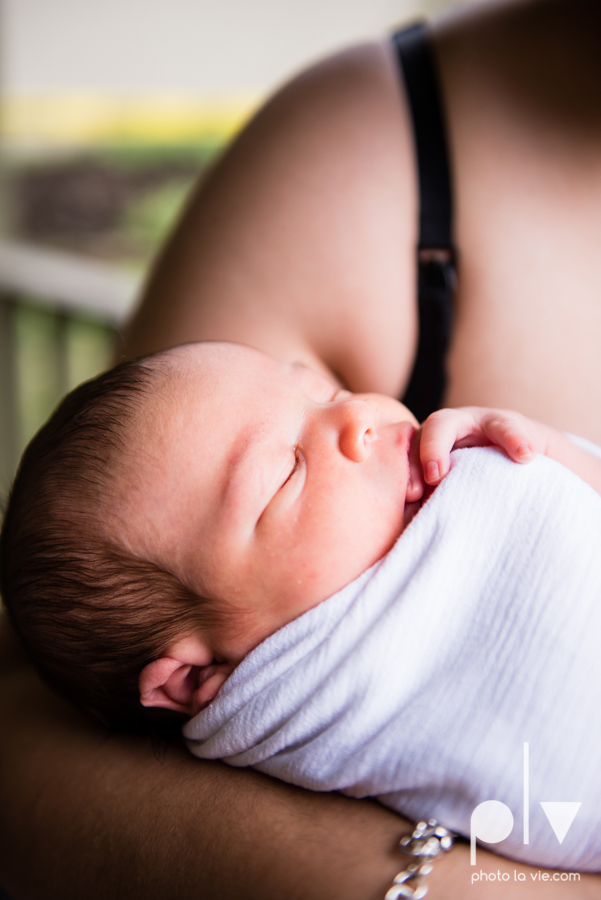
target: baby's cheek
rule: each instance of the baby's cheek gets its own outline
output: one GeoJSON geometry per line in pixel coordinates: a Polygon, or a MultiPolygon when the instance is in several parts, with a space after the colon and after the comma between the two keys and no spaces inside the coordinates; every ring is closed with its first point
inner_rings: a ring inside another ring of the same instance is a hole
{"type": "Polygon", "coordinates": [[[402,507],[394,517],[394,524],[388,521],[389,517],[386,513],[370,516],[371,510],[356,509],[349,514],[345,529],[341,529],[329,542],[327,535],[323,538],[315,555],[317,564],[313,567],[314,575],[314,596],[320,600],[332,595],[353,581],[386,553],[395,542],[403,528],[402,507]]]}

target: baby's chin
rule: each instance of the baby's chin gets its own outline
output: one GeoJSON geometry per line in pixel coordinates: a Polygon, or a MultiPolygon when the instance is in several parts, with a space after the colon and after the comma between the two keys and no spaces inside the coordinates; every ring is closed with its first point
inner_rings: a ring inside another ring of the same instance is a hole
{"type": "Polygon", "coordinates": [[[417,501],[405,503],[404,510],[404,522],[403,529],[406,529],[407,527],[419,511],[421,509],[423,498],[417,501]]]}

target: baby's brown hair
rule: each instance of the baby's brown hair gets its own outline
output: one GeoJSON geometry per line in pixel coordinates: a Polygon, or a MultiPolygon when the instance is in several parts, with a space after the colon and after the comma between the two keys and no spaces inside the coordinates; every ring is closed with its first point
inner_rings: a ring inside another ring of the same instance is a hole
{"type": "Polygon", "coordinates": [[[0,538],[0,590],[12,624],[43,680],[83,708],[99,716],[108,726],[133,730],[164,730],[182,717],[168,710],[144,709],[139,703],[138,677],[144,666],[163,655],[172,642],[220,619],[215,605],[196,595],[169,572],[125,552],[100,524],[118,498],[120,462],[126,457],[128,427],[140,413],[146,400],[168,375],[159,356],[126,362],[71,391],[24,451],[9,497],[0,538]]]}

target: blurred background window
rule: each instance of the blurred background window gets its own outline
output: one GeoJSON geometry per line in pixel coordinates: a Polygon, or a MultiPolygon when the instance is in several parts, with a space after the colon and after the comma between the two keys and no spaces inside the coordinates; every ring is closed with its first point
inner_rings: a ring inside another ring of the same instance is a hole
{"type": "Polygon", "coordinates": [[[455,4],[439,0],[157,0],[0,0],[0,426],[0,495],[4,495],[22,449],[66,391],[110,365],[115,330],[134,304],[138,287],[158,245],[169,230],[195,178],[271,90],[311,61],[350,43],[381,35],[405,22],[455,4]]]}

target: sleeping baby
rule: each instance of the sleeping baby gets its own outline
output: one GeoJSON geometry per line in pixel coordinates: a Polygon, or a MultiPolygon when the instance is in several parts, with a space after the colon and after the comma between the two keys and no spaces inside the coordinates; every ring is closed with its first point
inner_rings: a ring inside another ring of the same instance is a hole
{"type": "Polygon", "coordinates": [[[331,379],[300,365],[285,365],[240,344],[190,344],[117,368],[71,393],[24,453],[1,532],[2,594],[17,631],[45,680],[111,724],[133,728],[164,716],[186,718],[185,735],[195,755],[251,766],[305,787],[373,797],[413,818],[435,816],[448,827],[468,835],[471,810],[483,800],[501,799],[521,818],[521,744],[530,742],[533,767],[529,790],[533,799],[583,802],[568,837],[560,845],[539,809],[533,809],[529,844],[523,843],[517,826],[499,850],[530,862],[598,871],[601,861],[596,815],[601,806],[601,778],[595,765],[601,734],[601,553],[601,498],[601,459],[559,432],[513,413],[472,408],[437,412],[420,428],[406,408],[385,396],[351,394],[334,386],[331,379]]]}

